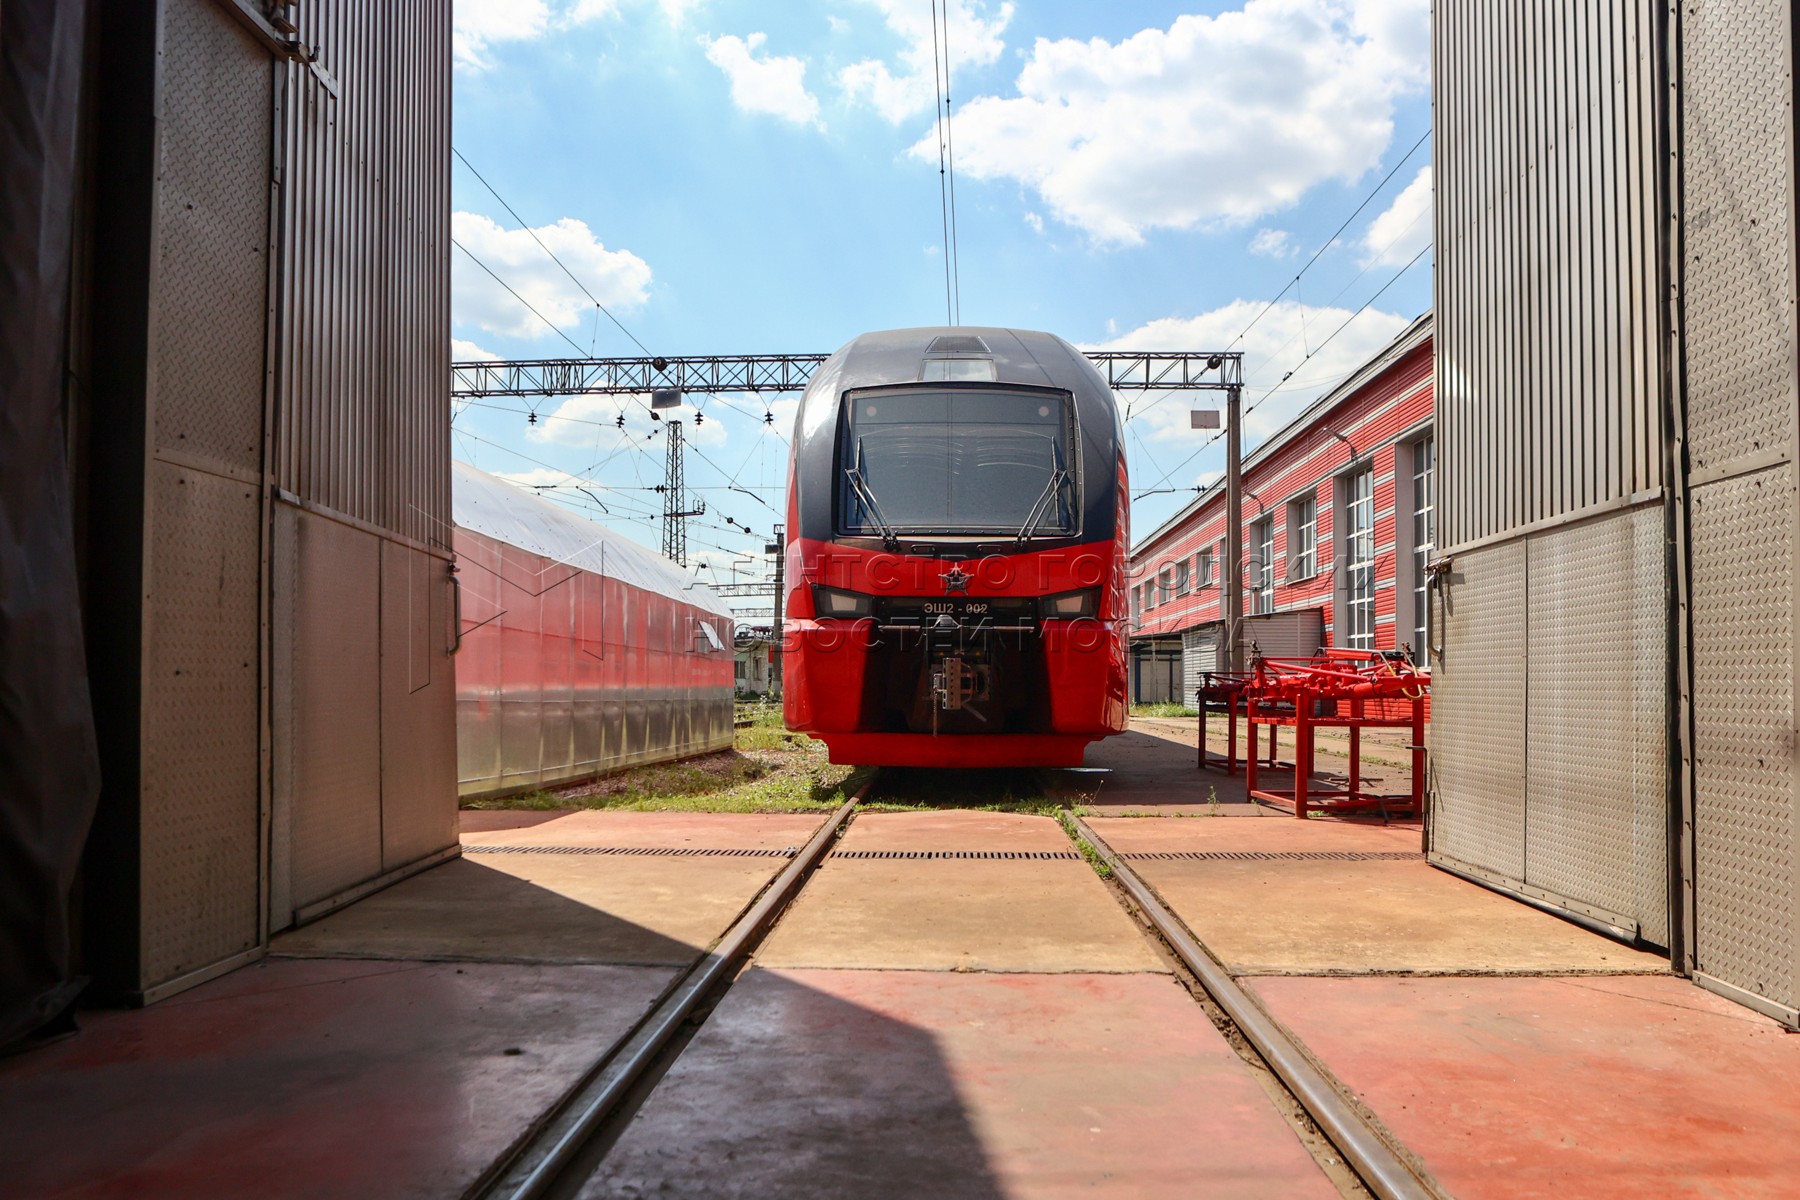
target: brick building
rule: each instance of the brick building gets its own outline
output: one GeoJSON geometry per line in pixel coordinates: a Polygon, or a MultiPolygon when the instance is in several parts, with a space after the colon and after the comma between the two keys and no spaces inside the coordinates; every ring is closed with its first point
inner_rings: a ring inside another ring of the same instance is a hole
{"type": "MultiPolygon", "coordinates": [[[[1379,648],[1409,646],[1424,663],[1431,619],[1423,571],[1435,543],[1432,317],[1423,315],[1371,360],[1245,458],[1243,472],[1244,642],[1272,655],[1308,654],[1321,645],[1379,648]]],[[[1140,541],[1132,551],[1133,613],[1132,701],[1191,701],[1202,674],[1224,666],[1221,579],[1226,502],[1221,480],[1140,541]]]]}

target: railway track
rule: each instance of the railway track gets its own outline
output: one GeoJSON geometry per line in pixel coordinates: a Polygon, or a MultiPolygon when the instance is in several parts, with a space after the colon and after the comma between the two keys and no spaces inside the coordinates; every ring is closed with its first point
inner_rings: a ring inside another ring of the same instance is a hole
{"type": "MultiPolygon", "coordinates": [[[[564,1094],[465,1195],[465,1200],[534,1200],[576,1196],[654,1088],[732,984],[864,804],[873,798],[906,804],[943,787],[939,773],[889,769],[872,777],[825,821],[710,950],[672,983],[642,1019],[564,1094]]],[[[1213,1022],[1241,1054],[1272,1075],[1293,1105],[1280,1106],[1325,1168],[1320,1138],[1341,1156],[1350,1172],[1327,1170],[1347,1195],[1372,1195],[1387,1200],[1426,1200],[1443,1196],[1333,1078],[1319,1068],[1249,992],[1241,988],[1120,855],[1085,822],[1065,810],[1063,824],[1071,839],[1071,852],[948,852],[955,857],[1076,857],[1076,850],[1109,873],[1116,895],[1163,951],[1183,966],[1189,984],[1211,1001],[1213,1022]]],[[[1004,806],[1023,797],[1055,797],[1060,786],[1051,771],[995,771],[981,773],[968,800],[1004,806]]],[[[934,852],[867,852],[887,856],[933,857],[934,852]]]]}

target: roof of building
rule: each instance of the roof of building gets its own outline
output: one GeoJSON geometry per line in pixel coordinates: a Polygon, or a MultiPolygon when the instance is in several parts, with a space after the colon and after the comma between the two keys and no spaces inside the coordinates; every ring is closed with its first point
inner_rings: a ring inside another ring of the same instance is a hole
{"type": "MultiPolygon", "coordinates": [[[[1310,404],[1285,426],[1244,458],[1243,470],[1246,475],[1256,466],[1308,431],[1330,410],[1342,403],[1432,337],[1433,314],[1428,311],[1417,318],[1385,347],[1337,386],[1310,404]]],[[[1134,545],[1131,552],[1135,558],[1164,537],[1176,532],[1207,505],[1223,497],[1225,480],[1221,477],[1134,545]]]]}
{"type": "Polygon", "coordinates": [[[733,614],[723,600],[675,563],[633,541],[544,498],[460,461],[453,463],[453,521],[458,526],[533,553],[728,618],[733,614]]]}

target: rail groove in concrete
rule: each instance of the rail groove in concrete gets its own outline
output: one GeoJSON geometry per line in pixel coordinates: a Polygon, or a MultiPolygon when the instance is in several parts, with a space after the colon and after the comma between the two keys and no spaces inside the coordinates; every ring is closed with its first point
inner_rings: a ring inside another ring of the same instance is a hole
{"type": "Polygon", "coordinates": [[[826,820],[777,877],[721,938],[718,944],[681,976],[621,1042],[608,1049],[586,1074],[467,1194],[485,1200],[539,1200],[564,1181],[564,1173],[703,1003],[744,960],[830,848],[857,805],[873,787],[878,777],[873,777],[826,820]]]}
{"type": "Polygon", "coordinates": [[[1402,1155],[1258,1000],[1242,987],[1116,851],[1081,818],[1069,815],[1075,831],[1091,847],[1147,919],[1303,1107],[1371,1191],[1382,1200],[1444,1200],[1445,1193],[1402,1155]]]}

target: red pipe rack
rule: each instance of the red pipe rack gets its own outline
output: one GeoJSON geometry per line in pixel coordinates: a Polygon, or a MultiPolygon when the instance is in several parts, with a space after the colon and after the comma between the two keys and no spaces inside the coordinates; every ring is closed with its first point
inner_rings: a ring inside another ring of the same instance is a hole
{"type": "Polygon", "coordinates": [[[1340,813],[1379,812],[1384,818],[1422,815],[1424,806],[1426,700],[1430,676],[1417,670],[1405,654],[1396,652],[1330,649],[1306,660],[1257,658],[1248,677],[1234,693],[1232,735],[1235,743],[1235,708],[1242,704],[1249,724],[1252,751],[1246,761],[1246,786],[1251,798],[1289,810],[1302,819],[1317,811],[1340,813]],[[1361,731],[1370,727],[1411,729],[1411,792],[1386,795],[1365,790],[1361,774],[1361,731]],[[1296,740],[1292,787],[1286,790],[1258,785],[1257,727],[1270,727],[1271,747],[1279,727],[1293,726],[1296,740]],[[1347,728],[1350,742],[1349,769],[1345,787],[1315,786],[1315,730],[1321,727],[1347,728]]]}

